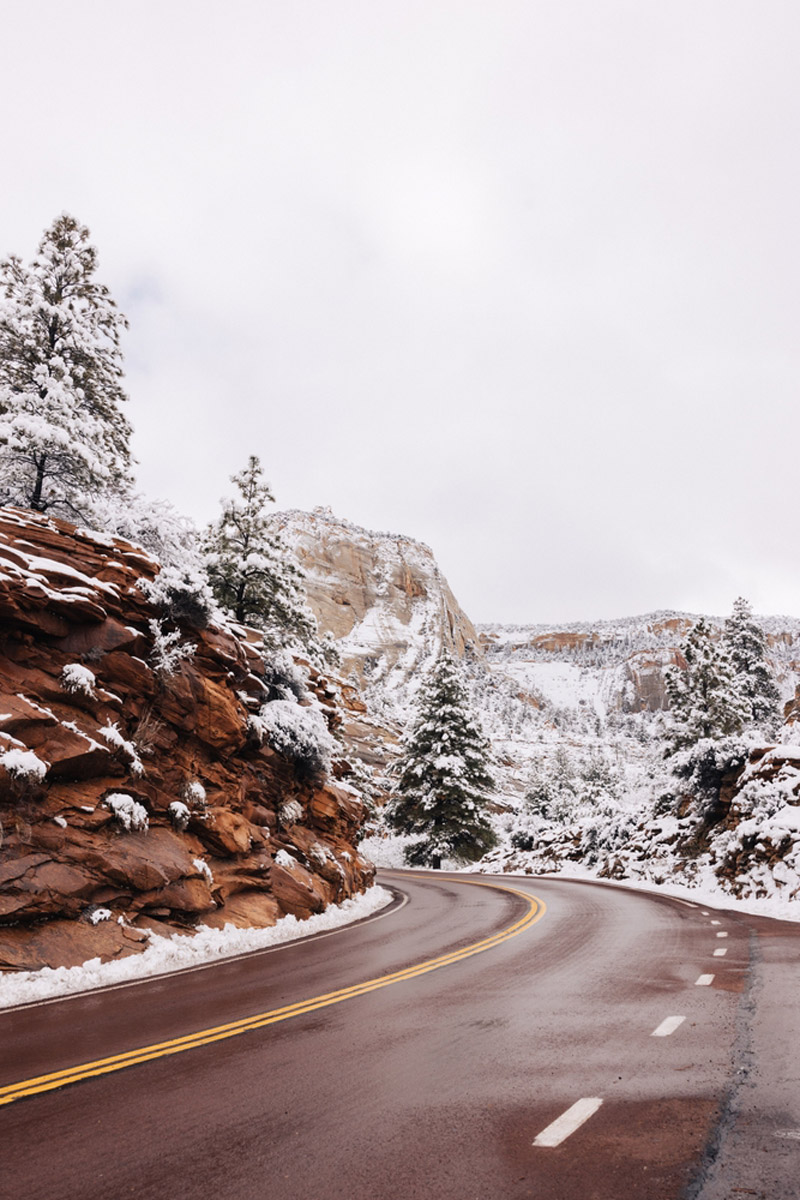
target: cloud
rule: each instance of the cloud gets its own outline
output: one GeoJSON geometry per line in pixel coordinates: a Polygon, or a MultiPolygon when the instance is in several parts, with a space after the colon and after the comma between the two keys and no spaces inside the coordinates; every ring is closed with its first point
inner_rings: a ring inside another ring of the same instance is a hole
{"type": "Polygon", "coordinates": [[[135,8],[11,0],[0,19],[9,54],[0,89],[7,114],[1,251],[31,255],[42,229],[65,207],[89,224],[100,253],[100,274],[132,321],[125,352],[141,485],[205,522],[249,453],[260,454],[282,507],[327,504],[356,522],[418,536],[433,546],[460,600],[477,620],[528,620],[620,615],[649,608],[694,606],[722,612],[740,590],[762,609],[800,610],[791,558],[799,359],[795,158],[800,12],[780,3],[754,21],[746,3],[646,7],[619,1],[388,4],[302,0],[290,5],[140,2],[135,8]]]}

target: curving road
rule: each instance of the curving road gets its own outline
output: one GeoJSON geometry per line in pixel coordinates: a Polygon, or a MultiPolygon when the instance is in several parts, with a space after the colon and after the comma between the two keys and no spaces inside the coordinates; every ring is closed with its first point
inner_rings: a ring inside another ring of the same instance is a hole
{"type": "Polygon", "coordinates": [[[408,1197],[468,1200],[662,1200],[699,1196],[704,1200],[795,1200],[800,1192],[800,927],[696,906],[614,887],[542,878],[481,881],[440,874],[384,872],[380,880],[399,894],[393,909],[347,929],[189,972],[0,1014],[0,1194],[34,1200],[105,1200],[213,1197],[228,1200],[397,1200],[408,1197]]]}

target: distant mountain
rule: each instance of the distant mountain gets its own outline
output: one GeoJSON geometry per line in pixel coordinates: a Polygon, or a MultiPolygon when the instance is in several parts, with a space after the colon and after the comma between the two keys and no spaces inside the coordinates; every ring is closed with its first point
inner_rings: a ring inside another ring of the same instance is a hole
{"type": "MultiPolygon", "coordinates": [[[[663,672],[667,666],[681,662],[680,645],[700,615],[665,610],[628,618],[557,625],[482,625],[478,628],[488,664],[514,678],[520,686],[537,693],[559,707],[591,706],[603,713],[614,711],[629,713],[644,711],[654,712],[668,708],[663,672]]],[[[800,619],[779,616],[758,618],[767,635],[771,664],[787,700],[793,697],[800,672],[800,619]]],[[[709,624],[721,632],[724,617],[705,617],[709,624]]]]}

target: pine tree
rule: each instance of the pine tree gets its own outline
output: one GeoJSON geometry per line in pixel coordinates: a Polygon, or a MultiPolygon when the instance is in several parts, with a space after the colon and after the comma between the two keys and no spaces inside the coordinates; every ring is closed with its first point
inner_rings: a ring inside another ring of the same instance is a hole
{"type": "Polygon", "coordinates": [[[129,484],[131,458],[129,448],[130,426],[120,407],[127,398],[120,383],[123,375],[120,334],[128,325],[104,286],[94,280],[98,254],[88,240],[89,230],[65,213],[43,235],[36,257],[28,267],[15,255],[0,264],[0,500],[79,519],[90,510],[92,497],[124,488],[129,484]]]}
{"type": "Polygon", "coordinates": [[[731,658],[723,642],[715,642],[705,620],[701,619],[690,630],[682,648],[686,666],[683,670],[677,667],[670,668],[664,675],[672,716],[672,751],[689,747],[701,740],[726,737],[740,733],[747,716],[747,706],[739,692],[731,658]]]}
{"type": "Polygon", "coordinates": [[[223,501],[222,515],[206,531],[205,549],[209,581],[217,602],[240,623],[249,625],[262,631],[266,645],[272,648],[294,643],[318,654],[322,647],[313,615],[305,604],[302,572],[291,551],[275,531],[265,510],[274,499],[257,456],[251,456],[245,469],[231,477],[239,492],[239,498],[223,501]]]}
{"type": "Polygon", "coordinates": [[[734,602],[732,614],[725,622],[723,636],[731,659],[739,690],[748,707],[747,723],[772,730],[780,719],[780,693],[767,660],[766,635],[753,616],[751,607],[747,601],[740,597],[734,602]]]}
{"type": "Polygon", "coordinates": [[[471,710],[463,679],[453,659],[444,651],[422,684],[417,703],[416,714],[395,768],[398,791],[387,807],[387,821],[397,832],[420,837],[406,849],[406,859],[411,865],[440,867],[443,858],[474,862],[495,845],[496,839],[485,810],[495,786],[491,773],[491,748],[471,710]]]}

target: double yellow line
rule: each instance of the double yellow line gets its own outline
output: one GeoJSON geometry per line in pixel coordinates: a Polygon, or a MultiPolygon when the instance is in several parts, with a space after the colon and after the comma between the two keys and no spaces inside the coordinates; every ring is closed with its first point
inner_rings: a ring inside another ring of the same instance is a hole
{"type": "Polygon", "coordinates": [[[20,1099],[66,1086],[89,1078],[114,1072],[155,1059],[177,1054],[274,1024],[420,976],[493,948],[518,935],[542,918],[545,912],[545,903],[527,893],[511,887],[463,880],[477,886],[491,887],[523,897],[529,906],[526,914],[510,926],[494,935],[450,953],[427,960],[391,974],[367,980],[359,984],[280,1008],[174,1039],[22,1081],[0,1088],[0,1106],[20,1099]]]}

